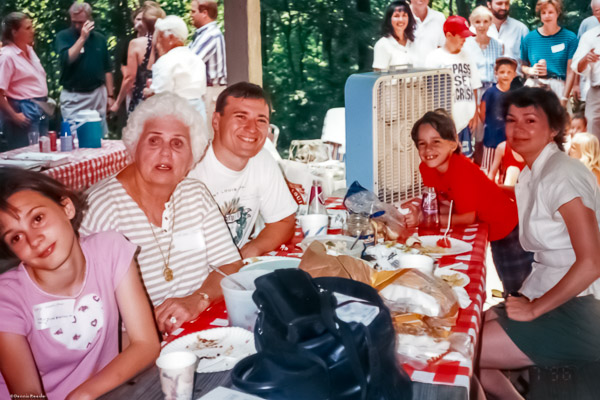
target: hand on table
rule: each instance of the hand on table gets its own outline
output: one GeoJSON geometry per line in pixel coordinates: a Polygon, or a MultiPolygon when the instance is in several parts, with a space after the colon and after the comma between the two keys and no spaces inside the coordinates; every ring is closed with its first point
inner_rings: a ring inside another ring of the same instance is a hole
{"type": "Polygon", "coordinates": [[[166,300],[156,308],[154,311],[159,330],[164,334],[169,334],[180,327],[183,323],[191,320],[196,317],[210,305],[209,301],[202,298],[195,294],[188,295],[190,296],[179,298],[170,298],[166,300]]]}
{"type": "Polygon", "coordinates": [[[518,321],[530,321],[535,319],[539,316],[535,310],[534,303],[526,298],[524,297],[519,297],[509,296],[506,300],[506,304],[505,304],[508,317],[511,319],[518,321]]]}

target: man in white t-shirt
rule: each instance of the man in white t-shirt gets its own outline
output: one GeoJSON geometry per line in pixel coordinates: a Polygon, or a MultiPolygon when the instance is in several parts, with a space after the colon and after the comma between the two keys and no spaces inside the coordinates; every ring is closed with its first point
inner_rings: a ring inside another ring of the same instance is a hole
{"type": "Polygon", "coordinates": [[[212,117],[212,124],[214,131],[214,140],[204,157],[188,175],[200,180],[208,187],[224,216],[234,240],[243,258],[259,256],[276,249],[291,238],[294,232],[296,205],[279,168],[272,156],[263,148],[269,128],[270,116],[270,106],[266,94],[261,87],[247,82],[240,82],[226,88],[218,97],[215,111],[212,117]],[[251,241],[250,237],[259,213],[265,222],[265,228],[251,241]]]}
{"type": "Polygon", "coordinates": [[[425,63],[426,68],[448,68],[452,70],[454,94],[452,115],[462,147],[462,153],[468,157],[472,157],[473,153],[472,136],[472,130],[476,124],[477,112],[477,89],[481,87],[481,83],[476,66],[463,46],[467,37],[475,35],[469,29],[469,25],[463,17],[457,16],[449,16],[443,26],[446,39],[444,46],[433,51],[428,56],[425,63]]]}
{"type": "Polygon", "coordinates": [[[444,45],[445,41],[445,36],[442,28],[445,21],[445,17],[441,12],[434,10],[428,6],[430,0],[413,0],[411,3],[411,10],[415,18],[416,24],[415,39],[411,49],[413,53],[413,63],[415,67],[424,67],[424,61],[431,51],[444,45]]]}
{"type": "Polygon", "coordinates": [[[510,0],[488,0],[487,5],[492,13],[492,23],[487,33],[491,37],[500,41],[504,46],[504,55],[517,60],[520,71],[521,59],[521,53],[520,51],[522,39],[530,32],[525,24],[513,18],[509,17],[510,4],[510,0]]]}

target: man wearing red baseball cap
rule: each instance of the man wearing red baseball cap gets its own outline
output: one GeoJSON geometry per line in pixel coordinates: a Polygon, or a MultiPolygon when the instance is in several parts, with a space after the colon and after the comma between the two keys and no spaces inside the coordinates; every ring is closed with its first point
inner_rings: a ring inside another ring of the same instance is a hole
{"type": "Polygon", "coordinates": [[[446,38],[445,45],[432,51],[428,56],[425,63],[426,68],[449,68],[453,73],[454,97],[452,115],[461,144],[463,154],[468,157],[472,157],[473,153],[472,132],[478,122],[477,103],[477,89],[482,86],[476,66],[466,51],[462,49],[466,38],[474,35],[469,29],[468,21],[460,16],[449,16],[442,27],[446,38]]]}

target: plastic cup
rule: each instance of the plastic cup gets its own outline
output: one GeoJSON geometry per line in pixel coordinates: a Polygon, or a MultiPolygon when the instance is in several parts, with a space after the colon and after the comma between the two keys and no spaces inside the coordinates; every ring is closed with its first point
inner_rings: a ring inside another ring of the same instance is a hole
{"type": "Polygon", "coordinates": [[[166,400],[191,400],[193,395],[194,387],[194,374],[198,360],[194,353],[187,351],[178,351],[162,355],[157,359],[156,364],[159,369],[161,386],[166,400]]]}
{"type": "Polygon", "coordinates": [[[221,285],[226,305],[230,325],[253,331],[258,312],[258,308],[252,300],[252,296],[255,290],[254,280],[258,277],[271,272],[266,270],[253,270],[249,271],[241,271],[231,275],[231,277],[248,289],[242,289],[235,284],[231,279],[225,278],[221,279],[221,285]]]}
{"type": "Polygon", "coordinates": [[[434,259],[428,256],[419,254],[406,254],[401,256],[400,261],[400,268],[412,268],[417,269],[426,274],[432,275],[434,267],[434,259]]]}
{"type": "Polygon", "coordinates": [[[309,237],[327,234],[327,229],[329,220],[328,215],[324,214],[311,214],[307,215],[301,216],[298,217],[304,237],[309,237]]]}

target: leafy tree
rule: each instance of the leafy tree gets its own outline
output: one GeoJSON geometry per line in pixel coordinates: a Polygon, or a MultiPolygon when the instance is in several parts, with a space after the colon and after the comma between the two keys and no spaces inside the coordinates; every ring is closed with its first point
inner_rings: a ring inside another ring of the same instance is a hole
{"type": "MultiPolygon", "coordinates": [[[[264,85],[272,96],[274,108],[272,119],[281,129],[280,148],[285,149],[292,139],[304,139],[320,137],[324,116],[328,108],[344,106],[344,86],[349,74],[370,71],[372,61],[372,48],[379,35],[381,17],[390,0],[261,0],[261,16],[263,75],[264,85]]],[[[37,31],[35,49],[47,73],[50,96],[57,99],[60,93],[59,76],[60,72],[53,44],[57,32],[69,26],[68,10],[73,0],[0,0],[0,18],[12,11],[24,11],[33,17],[37,31]]],[[[114,52],[118,42],[127,42],[132,32],[131,12],[144,0],[88,0],[93,7],[97,30],[107,35],[110,50],[114,52]]],[[[589,0],[565,0],[565,11],[561,22],[568,30],[577,31],[580,21],[590,14],[589,0]]],[[[431,0],[431,6],[447,15],[458,14],[467,17],[476,5],[486,3],[481,0],[431,0]]],[[[536,0],[513,0],[510,14],[534,29],[540,24],[534,12],[536,0]]],[[[161,0],[161,4],[167,13],[188,18],[189,0],[161,0]]]]}

